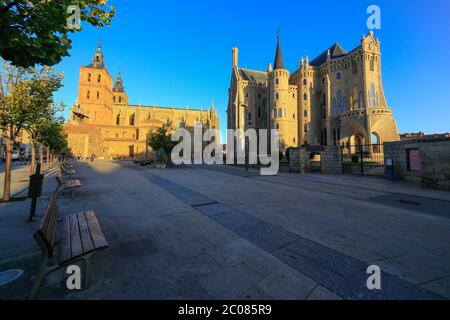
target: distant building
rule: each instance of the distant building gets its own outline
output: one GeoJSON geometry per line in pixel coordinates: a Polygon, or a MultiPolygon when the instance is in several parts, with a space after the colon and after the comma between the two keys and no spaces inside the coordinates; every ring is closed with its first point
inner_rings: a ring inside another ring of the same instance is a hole
{"type": "Polygon", "coordinates": [[[269,64],[266,72],[241,68],[238,63],[238,48],[232,48],[232,75],[229,89],[228,116],[227,120],[229,129],[278,129],[280,134],[280,148],[284,150],[289,147],[296,147],[307,143],[311,145],[326,145],[347,144],[356,145],[397,141],[399,137],[392,110],[388,105],[384,93],[381,75],[381,60],[380,41],[371,32],[366,36],[362,36],[360,45],[348,52],[336,43],[310,62],[308,57],[300,59],[300,66],[292,75],[285,67],[279,37],[276,52],[274,65],[269,64]]]}
{"type": "Polygon", "coordinates": [[[450,133],[430,134],[426,134],[422,132],[419,132],[415,133],[410,133],[400,134],[400,139],[402,140],[421,139],[440,138],[450,138],[450,133]]]}
{"type": "Polygon", "coordinates": [[[71,109],[71,114],[65,126],[65,130],[68,136],[68,145],[73,155],[81,157],[88,157],[93,153],[98,157],[134,157],[139,154],[144,154],[146,149],[146,137],[149,132],[160,128],[164,125],[168,126],[168,131],[172,132],[180,127],[193,128],[195,124],[202,123],[204,129],[219,129],[219,119],[213,103],[209,110],[204,110],[181,108],[174,108],[154,106],[130,105],[125,91],[120,72],[114,82],[105,65],[100,43],[91,64],[80,68],[80,76],[78,88],[78,99],[71,109]]]}

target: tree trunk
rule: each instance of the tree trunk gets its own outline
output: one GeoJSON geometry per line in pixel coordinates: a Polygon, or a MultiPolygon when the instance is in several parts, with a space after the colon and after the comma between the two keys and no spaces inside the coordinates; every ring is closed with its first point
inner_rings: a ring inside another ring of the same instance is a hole
{"type": "Polygon", "coordinates": [[[6,152],[5,173],[4,182],[3,201],[7,202],[8,201],[10,200],[11,196],[11,186],[12,158],[13,140],[11,139],[13,131],[13,127],[11,126],[10,125],[9,132],[10,130],[9,135],[5,140],[6,140],[6,152]]]}
{"type": "Polygon", "coordinates": [[[49,156],[50,158],[49,153],[49,149],[50,148],[46,147],[46,171],[50,170],[49,169],[49,156]]]}
{"type": "Polygon", "coordinates": [[[42,145],[39,145],[39,156],[40,166],[40,170],[39,174],[42,174],[44,169],[43,167],[44,163],[43,158],[43,149],[42,145]]]}
{"type": "Polygon", "coordinates": [[[33,175],[35,173],[36,159],[36,151],[34,142],[31,142],[31,162],[30,175],[33,175]]]}

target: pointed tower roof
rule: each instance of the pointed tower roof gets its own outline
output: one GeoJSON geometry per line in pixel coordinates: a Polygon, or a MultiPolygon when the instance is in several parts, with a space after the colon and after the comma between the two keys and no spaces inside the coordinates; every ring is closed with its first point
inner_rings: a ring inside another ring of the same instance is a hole
{"type": "Polygon", "coordinates": [[[274,65],[274,70],[277,69],[285,69],[284,62],[282,55],[282,52],[280,44],[280,35],[278,31],[278,36],[276,53],[274,65]]]}
{"type": "Polygon", "coordinates": [[[114,92],[124,92],[123,82],[121,76],[121,72],[119,71],[117,78],[114,84],[113,91],[114,92]]]}
{"type": "Polygon", "coordinates": [[[95,52],[92,64],[88,65],[88,67],[99,68],[104,68],[104,57],[102,52],[101,41],[99,41],[97,49],[97,51],[95,52]]]}

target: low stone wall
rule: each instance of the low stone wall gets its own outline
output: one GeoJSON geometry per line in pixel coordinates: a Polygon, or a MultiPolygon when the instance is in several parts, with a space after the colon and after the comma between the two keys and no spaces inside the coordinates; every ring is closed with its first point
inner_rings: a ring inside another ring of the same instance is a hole
{"type": "Polygon", "coordinates": [[[450,190],[450,138],[440,138],[436,139],[421,139],[407,140],[396,142],[385,143],[384,148],[385,160],[390,159],[394,160],[394,175],[397,180],[406,180],[414,182],[423,186],[433,188],[445,190],[450,190]]]}
{"type": "Polygon", "coordinates": [[[321,169],[322,173],[342,174],[342,162],[341,147],[337,145],[332,145],[334,146],[325,146],[325,151],[321,153],[321,169]]]}
{"type": "Polygon", "coordinates": [[[342,162],[341,151],[340,146],[336,146],[318,146],[304,147],[290,150],[290,156],[289,167],[291,172],[307,173],[314,171],[313,169],[317,168],[317,161],[311,161],[311,154],[320,154],[320,172],[324,173],[341,174],[342,172],[342,162]]]}

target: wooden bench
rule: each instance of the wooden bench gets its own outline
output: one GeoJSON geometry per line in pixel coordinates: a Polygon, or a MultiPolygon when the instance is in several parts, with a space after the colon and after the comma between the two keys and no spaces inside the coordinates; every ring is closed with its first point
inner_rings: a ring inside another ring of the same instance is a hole
{"type": "Polygon", "coordinates": [[[75,197],[75,190],[81,187],[82,186],[80,181],[77,179],[73,179],[65,181],[63,176],[61,172],[57,175],[56,180],[57,178],[58,187],[63,187],[63,192],[66,190],[71,190],[72,199],[73,198],[75,197]]]}
{"type": "Polygon", "coordinates": [[[55,259],[56,238],[59,212],[58,213],[57,200],[58,192],[55,192],[50,200],[44,215],[37,230],[34,234],[35,239],[41,247],[43,259],[35,280],[29,294],[29,299],[33,299],[36,295],[43,279],[48,275],[64,267],[75,263],[79,261],[84,261],[84,272],[82,272],[82,284],[85,291],[90,285],[90,258],[109,246],[101,229],[97,219],[93,211],[85,211],[75,214],[67,216],[64,221],[61,240],[59,247],[59,251],[58,262],[50,267],[49,262],[55,259]]]}
{"type": "Polygon", "coordinates": [[[73,177],[75,174],[76,176],[76,171],[77,170],[73,169],[73,165],[71,168],[66,166],[63,163],[61,166],[61,171],[63,175],[69,175],[73,177]]]}

